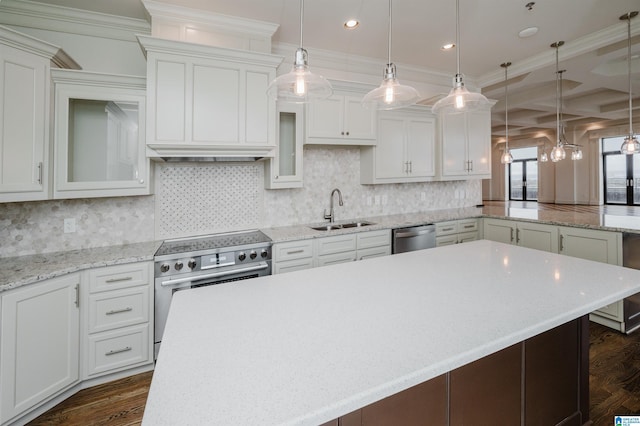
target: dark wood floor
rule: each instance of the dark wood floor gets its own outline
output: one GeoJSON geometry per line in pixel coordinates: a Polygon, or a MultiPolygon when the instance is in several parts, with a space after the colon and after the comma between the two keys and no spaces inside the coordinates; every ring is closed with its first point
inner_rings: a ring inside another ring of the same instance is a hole
{"type": "MultiPolygon", "coordinates": [[[[627,336],[594,323],[590,323],[590,414],[595,426],[609,426],[613,424],[614,415],[640,414],[640,331],[627,336]]],[[[31,422],[28,426],[45,425],[100,425],[119,426],[140,425],[152,374],[149,372],[87,389],[80,392],[31,422]]]]}

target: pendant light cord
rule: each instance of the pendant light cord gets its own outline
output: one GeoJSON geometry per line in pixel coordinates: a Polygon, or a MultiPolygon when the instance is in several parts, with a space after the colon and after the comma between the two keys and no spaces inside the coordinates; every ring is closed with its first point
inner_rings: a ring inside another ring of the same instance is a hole
{"type": "Polygon", "coordinates": [[[556,128],[557,134],[557,141],[556,145],[559,146],[560,144],[560,83],[559,60],[559,43],[556,43],[556,102],[556,112],[557,130],[556,128]]]}
{"type": "Polygon", "coordinates": [[[631,73],[632,69],[631,64],[631,20],[632,16],[630,12],[627,17],[628,25],[628,44],[627,48],[628,52],[627,60],[628,64],[628,80],[629,102],[629,139],[632,140],[634,134],[632,120],[632,86],[631,73]]]}
{"type": "Polygon", "coordinates": [[[505,128],[506,148],[507,153],[508,151],[509,134],[508,131],[508,83],[507,70],[510,63],[508,63],[508,62],[504,64],[505,72],[505,128]]]}
{"type": "Polygon", "coordinates": [[[459,0],[456,0],[456,51],[457,71],[457,75],[460,75],[460,45],[459,38],[460,40],[459,17],[459,0]]]}
{"type": "Polygon", "coordinates": [[[392,34],[392,0],[389,0],[389,21],[388,26],[389,30],[388,39],[388,60],[387,64],[391,65],[391,54],[392,34]]]}
{"type": "Polygon", "coordinates": [[[300,48],[303,48],[303,25],[304,7],[304,0],[300,0],[300,48]]]}

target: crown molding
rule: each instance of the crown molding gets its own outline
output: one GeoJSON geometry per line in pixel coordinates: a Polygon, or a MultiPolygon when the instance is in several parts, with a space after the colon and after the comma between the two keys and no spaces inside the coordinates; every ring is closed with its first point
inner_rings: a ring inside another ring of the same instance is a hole
{"type": "MultiPolygon", "coordinates": [[[[567,41],[559,51],[559,59],[564,60],[579,56],[593,51],[617,42],[627,39],[626,25],[615,24],[606,28],[589,34],[572,41],[567,41]]],[[[511,76],[516,76],[522,74],[531,72],[555,64],[555,50],[548,49],[550,51],[540,53],[513,64],[509,67],[511,76]]],[[[485,87],[503,81],[504,77],[504,72],[497,69],[480,77],[476,80],[479,87],[485,87]]],[[[640,20],[632,21],[631,30],[632,37],[640,33],[640,20]]]]}
{"type": "Polygon", "coordinates": [[[50,60],[56,67],[64,68],[77,69],[81,68],[64,50],[57,46],[36,38],[0,25],[0,40],[4,44],[50,60]]]}
{"type": "Polygon", "coordinates": [[[50,5],[27,0],[0,0],[0,24],[82,35],[136,42],[135,34],[151,34],[150,24],[145,20],[129,18],[54,5],[50,5]]]}
{"type": "Polygon", "coordinates": [[[199,28],[206,28],[218,30],[229,33],[239,33],[269,39],[269,41],[280,26],[273,23],[225,15],[163,3],[152,0],[141,0],[144,6],[151,17],[153,26],[153,20],[157,18],[171,22],[184,23],[197,26],[199,28]]]}

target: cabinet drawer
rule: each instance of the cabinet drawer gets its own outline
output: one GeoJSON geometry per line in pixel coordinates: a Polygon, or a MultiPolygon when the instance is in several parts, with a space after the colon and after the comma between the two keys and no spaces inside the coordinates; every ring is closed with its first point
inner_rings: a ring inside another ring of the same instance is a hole
{"type": "Polygon", "coordinates": [[[470,219],[466,220],[462,220],[458,221],[458,228],[457,232],[459,233],[476,232],[478,231],[478,220],[476,219],[470,219]]]}
{"type": "Polygon", "coordinates": [[[439,236],[455,234],[458,232],[457,222],[455,221],[447,221],[449,222],[444,222],[436,223],[436,236],[439,236]]]}
{"type": "Polygon", "coordinates": [[[148,322],[149,318],[149,287],[136,287],[134,288],[111,292],[105,292],[91,295],[89,299],[89,333],[93,333],[148,322]]]}
{"type": "Polygon", "coordinates": [[[364,249],[359,249],[357,252],[357,260],[364,260],[370,258],[391,255],[391,249],[390,245],[385,245],[387,246],[372,247],[364,249]]]}
{"type": "Polygon", "coordinates": [[[458,243],[463,243],[478,240],[478,233],[477,231],[475,232],[469,232],[459,233],[458,236],[458,243]]]}
{"type": "Polygon", "coordinates": [[[317,267],[341,263],[351,262],[356,260],[356,251],[347,252],[325,255],[317,257],[317,267]]]}
{"type": "Polygon", "coordinates": [[[320,256],[330,254],[347,252],[356,250],[356,234],[350,234],[348,235],[341,235],[332,237],[320,238],[316,240],[317,245],[316,248],[316,254],[320,256]]]}
{"type": "Polygon", "coordinates": [[[372,231],[355,234],[357,235],[357,248],[358,250],[370,248],[375,247],[386,246],[384,245],[390,246],[391,241],[390,230],[381,230],[379,231],[372,231]]]}
{"type": "Polygon", "coordinates": [[[274,262],[287,261],[295,259],[308,258],[312,257],[313,253],[312,245],[313,241],[311,240],[302,240],[300,241],[296,241],[280,243],[275,244],[273,248],[274,258],[274,262]]]}
{"type": "Polygon", "coordinates": [[[296,271],[299,270],[308,269],[313,267],[313,258],[310,257],[308,258],[297,259],[285,261],[279,261],[275,263],[273,270],[274,274],[278,274],[296,271]]]}
{"type": "Polygon", "coordinates": [[[89,343],[87,365],[87,374],[89,376],[127,367],[130,367],[136,364],[143,364],[151,361],[148,324],[145,324],[116,331],[96,334],[89,337],[89,343]]]}
{"type": "Polygon", "coordinates": [[[438,247],[457,244],[458,240],[458,236],[455,234],[451,235],[437,236],[436,239],[436,247],[438,247]]]}
{"type": "Polygon", "coordinates": [[[89,272],[89,292],[93,293],[141,285],[149,285],[150,281],[150,272],[151,262],[144,262],[142,263],[135,263],[111,266],[102,268],[92,269],[89,272]]]}

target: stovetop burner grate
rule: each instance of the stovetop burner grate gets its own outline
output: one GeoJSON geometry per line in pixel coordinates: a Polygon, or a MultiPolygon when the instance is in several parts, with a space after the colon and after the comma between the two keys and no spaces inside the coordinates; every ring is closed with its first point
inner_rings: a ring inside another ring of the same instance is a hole
{"type": "Polygon", "coordinates": [[[271,241],[265,234],[257,230],[252,231],[247,231],[230,233],[206,235],[206,236],[168,240],[163,243],[155,254],[156,257],[177,254],[213,251],[220,249],[232,248],[246,246],[251,246],[270,243],[271,241]]]}

